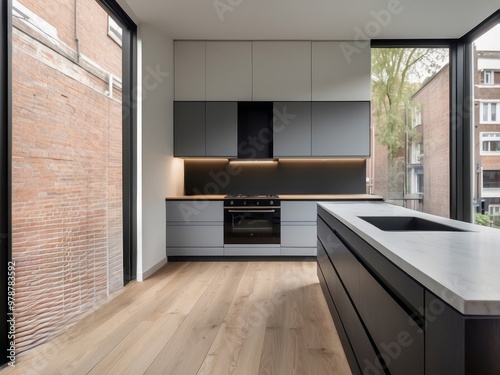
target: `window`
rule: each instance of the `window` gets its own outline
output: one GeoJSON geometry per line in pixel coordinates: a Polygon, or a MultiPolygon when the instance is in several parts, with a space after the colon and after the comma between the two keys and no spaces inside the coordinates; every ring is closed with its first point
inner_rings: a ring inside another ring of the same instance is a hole
{"type": "Polygon", "coordinates": [[[108,17],[108,36],[110,36],[115,42],[121,46],[122,46],[122,29],[109,15],[108,17]]]}
{"type": "Polygon", "coordinates": [[[483,189],[500,189],[500,170],[486,170],[484,171],[483,172],[483,189]]]}
{"type": "Polygon", "coordinates": [[[481,155],[500,155],[500,133],[482,133],[480,134],[481,140],[481,155]]]}
{"type": "Polygon", "coordinates": [[[496,102],[482,102],[480,107],[481,113],[481,122],[482,124],[493,123],[500,123],[500,103],[496,102]]]}
{"type": "Polygon", "coordinates": [[[422,124],[422,113],[420,108],[413,108],[412,111],[412,122],[413,128],[422,124]]]}
{"type": "Polygon", "coordinates": [[[483,78],[484,84],[494,84],[494,71],[489,70],[485,70],[484,73],[484,80],[483,78]]]}
{"type": "Polygon", "coordinates": [[[404,48],[372,45],[372,127],[376,130],[371,133],[373,149],[371,158],[368,164],[367,174],[372,182],[372,192],[383,197],[389,203],[444,217],[450,217],[450,138],[446,136],[450,128],[450,61],[449,48],[410,45],[404,48]]]}
{"type": "Polygon", "coordinates": [[[488,210],[490,215],[493,216],[500,216],[500,204],[490,204],[488,210]]]}

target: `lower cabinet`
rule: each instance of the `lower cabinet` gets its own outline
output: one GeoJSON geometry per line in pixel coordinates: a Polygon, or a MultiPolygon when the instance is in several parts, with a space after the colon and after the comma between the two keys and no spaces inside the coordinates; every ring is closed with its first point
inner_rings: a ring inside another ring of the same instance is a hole
{"type": "MultiPolygon", "coordinates": [[[[408,306],[408,296],[396,294],[388,285],[383,273],[377,272],[381,270],[392,272],[391,267],[396,267],[386,260],[384,265],[380,259],[375,266],[367,263],[366,259],[349,243],[345,239],[348,229],[335,221],[331,216],[320,208],[318,212],[318,273],[327,301],[331,299],[333,307],[330,308],[338,330],[344,332],[340,336],[353,374],[394,374],[416,375],[424,374],[425,363],[423,322],[420,315],[413,312],[408,306]]],[[[407,276],[413,288],[420,288],[423,306],[424,289],[407,276]]],[[[363,251],[377,251],[365,243],[356,245],[365,247],[363,251]]]]}
{"type": "Polygon", "coordinates": [[[317,249],[316,208],[317,204],[315,201],[281,201],[281,250],[280,255],[287,256],[317,256],[317,249]]]}
{"type": "Polygon", "coordinates": [[[202,202],[190,200],[184,201],[168,201],[166,205],[166,215],[167,219],[166,228],[166,250],[167,256],[220,256],[224,255],[223,241],[223,201],[208,201],[202,202]]]}

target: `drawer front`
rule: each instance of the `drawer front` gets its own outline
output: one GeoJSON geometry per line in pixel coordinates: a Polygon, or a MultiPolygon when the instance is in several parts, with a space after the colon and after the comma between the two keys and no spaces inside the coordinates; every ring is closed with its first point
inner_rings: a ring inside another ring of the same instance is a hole
{"type": "Polygon", "coordinates": [[[309,226],[293,226],[281,225],[281,245],[285,247],[315,247],[317,238],[317,233],[316,226],[313,225],[309,226]]]}
{"type": "Polygon", "coordinates": [[[359,300],[359,277],[358,273],[359,263],[352,253],[321,219],[318,222],[318,231],[321,231],[322,241],[326,251],[330,258],[335,268],[354,303],[357,304],[359,300]]]}
{"type": "Polygon", "coordinates": [[[167,222],[189,223],[198,222],[223,222],[223,201],[218,201],[187,200],[185,201],[166,201],[166,218],[167,222]]]}
{"type": "Polygon", "coordinates": [[[178,225],[176,226],[167,226],[167,248],[170,247],[223,247],[223,226],[213,226],[205,225],[201,226],[195,225],[178,225]]]}
{"type": "MultiPolygon", "coordinates": [[[[389,372],[393,375],[424,375],[424,339],[423,332],[402,307],[378,282],[363,266],[359,270],[360,280],[360,305],[359,312],[374,342],[386,363],[389,372]]],[[[375,358],[370,362],[375,364],[375,358]]]]}
{"type": "Polygon", "coordinates": [[[306,221],[316,222],[317,210],[317,203],[314,201],[281,201],[281,221],[284,222],[308,222],[306,221]]]}
{"type": "Polygon", "coordinates": [[[376,361],[376,353],[370,342],[369,337],[362,324],[360,319],[347,295],[347,294],[336,274],[334,274],[334,280],[333,299],[344,328],[347,334],[349,340],[354,350],[358,365],[362,370],[364,374],[369,374],[371,365],[367,363],[373,364],[377,370],[379,365],[376,361]]]}
{"type": "Polygon", "coordinates": [[[399,297],[404,303],[416,313],[420,313],[424,311],[424,289],[416,282],[380,253],[347,227],[321,208],[320,207],[318,212],[327,223],[331,227],[336,230],[342,240],[350,245],[350,248],[354,250],[361,262],[368,264],[372,271],[380,277],[384,282],[388,288],[392,289],[393,293],[399,297]]]}
{"type": "Polygon", "coordinates": [[[329,290],[330,294],[333,295],[333,290],[335,285],[336,279],[334,267],[331,263],[329,258],[321,242],[318,239],[317,250],[317,261],[322,273],[325,280],[326,285],[329,290]]]}

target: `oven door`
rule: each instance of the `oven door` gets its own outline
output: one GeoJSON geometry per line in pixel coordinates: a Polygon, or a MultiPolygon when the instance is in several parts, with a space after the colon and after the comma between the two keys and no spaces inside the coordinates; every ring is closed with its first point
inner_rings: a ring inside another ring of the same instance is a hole
{"type": "Polygon", "coordinates": [[[224,244],[280,244],[280,207],[225,207],[224,212],[224,244]]]}

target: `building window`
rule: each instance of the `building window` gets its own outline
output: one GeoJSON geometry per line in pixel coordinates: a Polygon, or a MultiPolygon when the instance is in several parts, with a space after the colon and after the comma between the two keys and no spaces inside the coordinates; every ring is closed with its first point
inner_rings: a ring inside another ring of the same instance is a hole
{"type": "Polygon", "coordinates": [[[490,215],[493,216],[500,216],[500,204],[490,204],[488,210],[490,215]]]}
{"type": "Polygon", "coordinates": [[[422,124],[422,113],[420,108],[413,108],[412,111],[412,122],[413,128],[414,128],[422,124]]]}
{"type": "Polygon", "coordinates": [[[481,145],[481,150],[480,155],[500,155],[500,133],[480,133],[481,145]]]}
{"type": "Polygon", "coordinates": [[[121,46],[122,46],[122,29],[109,15],[108,17],[108,36],[110,36],[115,42],[121,46]]]}
{"type": "Polygon", "coordinates": [[[486,170],[484,171],[483,172],[483,189],[500,189],[500,170],[486,170]]]}
{"type": "Polygon", "coordinates": [[[484,84],[494,84],[494,71],[489,70],[485,70],[484,73],[484,80],[483,78],[484,84]]]}
{"type": "Polygon", "coordinates": [[[482,124],[493,123],[500,123],[500,103],[496,102],[482,102],[480,108],[481,112],[480,117],[481,115],[481,122],[482,124]]]}

